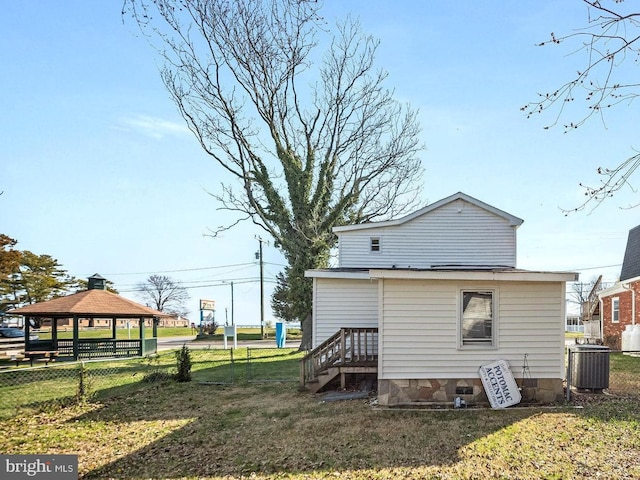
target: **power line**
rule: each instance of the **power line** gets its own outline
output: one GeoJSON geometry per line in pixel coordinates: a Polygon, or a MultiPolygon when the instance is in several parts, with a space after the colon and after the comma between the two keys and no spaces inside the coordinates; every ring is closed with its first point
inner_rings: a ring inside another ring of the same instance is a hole
{"type": "MultiPolygon", "coordinates": [[[[227,287],[230,285],[227,283],[221,283],[222,281],[218,281],[219,283],[215,283],[205,285],[187,286],[181,287],[187,290],[202,288],[221,287],[227,287]]],[[[260,279],[247,279],[249,280],[243,280],[238,281],[233,279],[234,285],[254,283],[258,283],[260,279]]],[[[120,293],[134,293],[144,291],[135,287],[134,289],[129,289],[119,290],[120,293]]],[[[265,283],[271,283],[275,284],[277,282],[270,280],[265,280],[265,283]]],[[[226,281],[230,282],[231,280],[226,281]]]]}
{"type": "MultiPolygon", "coordinates": [[[[201,267],[185,269],[166,270],[160,271],[155,271],[139,272],[101,273],[101,275],[117,276],[120,275],[143,275],[161,273],[174,273],[206,270],[226,268],[234,267],[255,265],[255,262],[249,262],[251,263],[234,264],[219,266],[201,267]]],[[[84,276],[88,276],[92,274],[84,274],[84,276]]]]}
{"type": "Polygon", "coordinates": [[[581,268],[574,268],[568,269],[566,270],[573,271],[578,271],[593,270],[597,269],[606,268],[617,267],[622,266],[621,262],[620,264],[616,264],[600,266],[589,267],[581,268]]]}
{"type": "MultiPolygon", "coordinates": [[[[203,280],[175,280],[173,283],[183,288],[198,288],[201,286],[196,284],[214,284],[214,282],[218,282],[223,283],[232,281],[236,283],[255,283],[259,282],[259,277],[238,277],[232,278],[219,279],[211,278],[203,280]]],[[[135,283],[116,284],[119,288],[129,289],[133,291],[141,289],[137,288],[147,283],[145,282],[139,282],[135,283]]],[[[276,277],[269,277],[269,283],[276,283],[276,277]]]]}

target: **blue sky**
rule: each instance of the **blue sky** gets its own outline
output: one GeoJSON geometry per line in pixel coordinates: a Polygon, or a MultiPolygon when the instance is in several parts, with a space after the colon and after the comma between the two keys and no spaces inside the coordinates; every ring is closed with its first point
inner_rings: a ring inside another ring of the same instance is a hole
{"type": "MultiPolygon", "coordinates": [[[[122,23],[120,2],[67,1],[63,2],[7,2],[0,17],[2,67],[0,102],[0,231],[18,240],[18,248],[56,257],[71,275],[83,278],[98,272],[114,282],[123,295],[135,299],[134,286],[153,273],[165,274],[189,287],[191,318],[197,319],[198,298],[216,300],[218,321],[231,316],[230,286],[221,282],[234,280],[235,320],[238,324],[259,324],[258,235],[265,234],[248,223],[216,239],[206,236],[208,229],[232,221],[207,194],[225,180],[224,173],[202,152],[175,109],[160,80],[156,53],[140,38],[131,22],[122,23]]],[[[432,203],[459,190],[526,220],[518,232],[518,267],[530,269],[579,271],[584,282],[601,273],[607,282],[617,279],[629,229],[638,224],[640,209],[622,209],[639,197],[628,189],[595,210],[564,216],[559,207],[572,208],[583,200],[579,182],[597,183],[596,167],[614,165],[631,154],[637,128],[630,108],[620,107],[606,116],[606,125],[596,119],[567,135],[560,129],[543,130],[553,115],[526,118],[519,109],[539,92],[556,88],[583,64],[564,47],[535,47],[552,32],[565,32],[585,24],[586,12],[581,1],[395,2],[354,0],[347,2],[328,2],[323,15],[330,22],[349,13],[361,19],[364,31],[381,39],[377,65],[387,70],[397,98],[419,109],[424,145],[424,202],[432,203]]],[[[274,276],[285,262],[274,246],[264,246],[266,320],[274,319],[268,306],[274,276]]]]}

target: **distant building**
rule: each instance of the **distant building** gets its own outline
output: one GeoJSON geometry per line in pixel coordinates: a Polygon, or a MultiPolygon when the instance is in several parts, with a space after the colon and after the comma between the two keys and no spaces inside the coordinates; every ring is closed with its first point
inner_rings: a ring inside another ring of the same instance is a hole
{"type": "Polygon", "coordinates": [[[640,224],[629,231],[620,278],[613,286],[600,291],[598,295],[600,302],[601,324],[602,331],[601,338],[605,344],[615,349],[621,349],[621,335],[628,325],[640,324],[640,316],[637,311],[640,306],[640,224]]]}
{"type": "Polygon", "coordinates": [[[582,320],[579,315],[569,315],[566,317],[565,328],[566,332],[578,333],[582,333],[584,329],[583,325],[582,320]]]}

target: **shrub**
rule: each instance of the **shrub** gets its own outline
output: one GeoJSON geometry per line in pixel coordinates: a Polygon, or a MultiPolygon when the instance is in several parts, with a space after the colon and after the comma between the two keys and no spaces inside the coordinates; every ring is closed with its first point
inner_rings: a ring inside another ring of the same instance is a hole
{"type": "Polygon", "coordinates": [[[179,382],[187,382],[191,381],[191,370],[192,364],[190,352],[187,346],[183,345],[181,349],[175,353],[177,362],[177,369],[176,380],[179,382]]]}

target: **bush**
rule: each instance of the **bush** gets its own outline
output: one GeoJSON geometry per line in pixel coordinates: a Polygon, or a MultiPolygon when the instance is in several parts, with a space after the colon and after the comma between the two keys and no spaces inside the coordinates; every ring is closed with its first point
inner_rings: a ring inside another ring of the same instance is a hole
{"type": "Polygon", "coordinates": [[[192,364],[190,352],[187,346],[183,345],[182,349],[175,353],[177,362],[177,369],[176,380],[179,382],[187,382],[191,381],[191,370],[192,364]]]}

